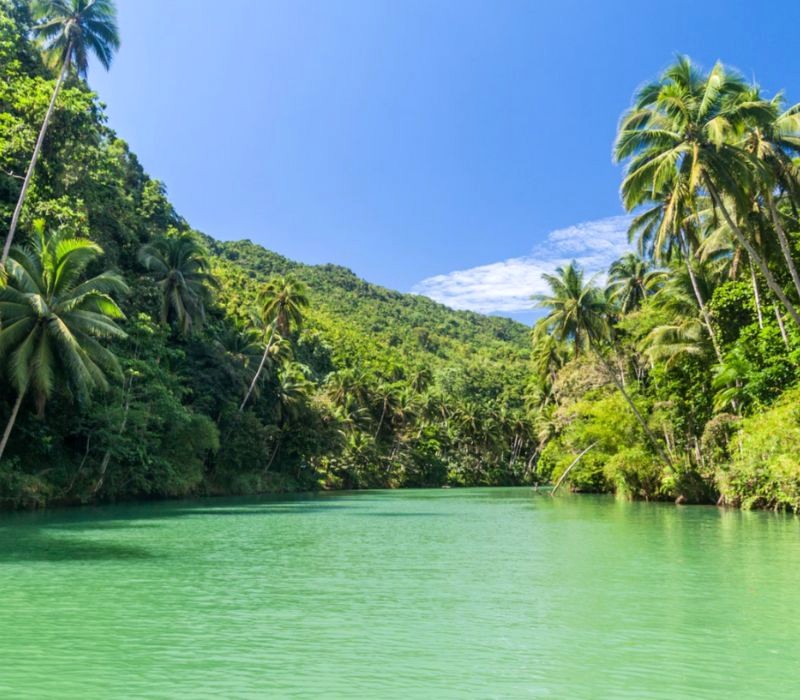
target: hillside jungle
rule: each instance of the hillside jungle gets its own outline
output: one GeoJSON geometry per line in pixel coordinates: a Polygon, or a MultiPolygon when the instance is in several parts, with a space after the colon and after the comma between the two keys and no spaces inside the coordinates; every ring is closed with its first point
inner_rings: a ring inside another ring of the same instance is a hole
{"type": "Polygon", "coordinates": [[[87,84],[88,53],[109,69],[119,41],[113,2],[0,0],[0,226],[4,239],[0,301],[0,506],[7,508],[208,494],[244,494],[296,490],[552,483],[580,491],[613,491],[623,497],[794,509],[800,507],[800,390],[797,386],[800,343],[800,278],[798,274],[800,106],[789,107],[720,63],[707,71],[680,57],[654,81],[639,88],[622,117],[612,155],[621,167],[623,207],[632,213],[631,252],[596,277],[569,263],[545,278],[551,292],[530,300],[542,315],[533,330],[511,320],[453,311],[424,297],[402,294],[369,284],[342,267],[295,263],[246,240],[224,243],[196,231],[172,208],[163,183],[149,177],[126,144],[107,126],[103,106],[87,84]]]}

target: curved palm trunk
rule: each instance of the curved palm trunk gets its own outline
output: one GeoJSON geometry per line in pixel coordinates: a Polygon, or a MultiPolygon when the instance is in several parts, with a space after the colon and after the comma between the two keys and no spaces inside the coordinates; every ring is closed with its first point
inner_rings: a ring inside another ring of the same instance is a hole
{"type": "Polygon", "coordinates": [[[704,179],[715,206],[720,212],[740,245],[748,252],[751,260],[755,262],[767,282],[769,287],[788,311],[797,325],[800,326],[800,315],[797,309],[785,294],[775,279],[765,262],[744,234],[740,227],[736,224],[727,208],[721,200],[716,188],[709,177],[705,175],[704,179]]]}
{"type": "MultiPolygon", "coordinates": [[[[112,456],[112,449],[110,445],[106,450],[102,459],[99,474],[91,491],[93,495],[97,493],[103,485],[105,476],[112,456]]],[[[131,375],[128,386],[123,408],[123,417],[117,435],[123,435],[127,422],[130,407],[133,381],[135,376],[131,375]]]]}
{"type": "Polygon", "coordinates": [[[387,400],[388,399],[384,398],[382,411],[381,415],[374,439],[378,440],[377,439],[379,435],[385,418],[387,407],[387,400]]]}
{"type": "Polygon", "coordinates": [[[257,383],[267,359],[272,344],[274,340],[277,324],[277,317],[273,323],[269,339],[256,372],[250,384],[247,392],[239,408],[239,412],[243,411],[257,383]]]}
{"type": "Polygon", "coordinates": [[[596,441],[592,443],[579,454],[560,477],[550,493],[550,497],[554,496],[560,486],[571,471],[578,464],[582,457],[592,449],[598,443],[596,441]]]}
{"type": "Polygon", "coordinates": [[[618,378],[614,369],[601,354],[592,338],[591,343],[592,349],[597,358],[605,368],[617,388],[625,400],[648,438],[660,457],[668,467],[672,467],[672,461],[660,446],[656,437],[647,424],[644,418],[618,378]]]}
{"type": "Polygon", "coordinates": [[[777,306],[773,306],[777,321],[780,331],[782,339],[786,348],[789,349],[789,342],[784,323],[781,315],[777,306]]]}
{"type": "Polygon", "coordinates": [[[750,266],[751,278],[758,322],[760,329],[763,329],[763,318],[759,292],[755,270],[752,260],[749,260],[750,266]]]}
{"type": "Polygon", "coordinates": [[[719,344],[710,319],[706,305],[695,276],[689,257],[688,244],[685,245],[687,249],[684,253],[684,259],[695,297],[699,306],[704,322],[717,358],[720,363],[722,362],[722,356],[719,344]]]}
{"type": "Polygon", "coordinates": [[[26,392],[24,390],[19,392],[8,421],[1,440],[0,441],[0,458],[1,460],[5,450],[11,433],[18,415],[21,404],[26,392]]]}
{"type": "Polygon", "coordinates": [[[25,199],[41,150],[46,133],[53,115],[57,98],[67,74],[72,47],[71,42],[67,48],[65,61],[61,69],[42,125],[36,143],[23,183],[12,218],[8,234],[5,241],[0,259],[0,267],[4,267],[8,258],[25,199]]]}
{"type": "Polygon", "coordinates": [[[771,192],[767,191],[766,195],[766,199],[773,223],[779,240],[780,246],[799,298],[800,298],[800,275],[799,275],[791,253],[791,248],[785,231],[780,221],[779,213],[771,192]]]}

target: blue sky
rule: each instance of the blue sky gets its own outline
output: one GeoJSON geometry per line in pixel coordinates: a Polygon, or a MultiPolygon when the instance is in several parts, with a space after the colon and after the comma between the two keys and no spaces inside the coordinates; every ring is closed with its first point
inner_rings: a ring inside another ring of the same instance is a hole
{"type": "Polygon", "coordinates": [[[527,297],[541,286],[540,274],[573,257],[598,270],[625,247],[625,223],[618,196],[620,172],[609,157],[617,121],[638,84],[657,74],[678,51],[709,67],[718,58],[756,79],[768,92],[784,88],[789,100],[800,101],[796,35],[800,4],[674,0],[670,3],[433,0],[118,0],[122,47],[108,75],[94,66],[89,80],[108,107],[111,126],[132,145],[149,174],[165,182],[172,201],[194,227],[220,239],[249,238],[291,258],[310,263],[343,264],[370,281],[403,291],[423,292],[450,305],[530,320],[527,297]]]}

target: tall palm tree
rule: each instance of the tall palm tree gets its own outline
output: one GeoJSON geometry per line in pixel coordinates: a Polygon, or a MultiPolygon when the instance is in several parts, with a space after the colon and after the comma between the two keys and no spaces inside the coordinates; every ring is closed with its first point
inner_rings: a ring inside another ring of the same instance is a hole
{"type": "Polygon", "coordinates": [[[4,361],[4,369],[17,397],[0,443],[0,458],[4,452],[24,397],[32,391],[40,415],[56,384],[68,386],[79,397],[86,397],[91,390],[108,388],[108,375],[121,375],[117,359],[98,339],[126,336],[115,321],[124,315],[110,295],[128,290],[122,279],[114,273],[104,272],[89,279],[83,279],[84,270],[102,254],[102,248],[88,240],[75,238],[63,233],[46,238],[43,225],[37,225],[32,247],[13,249],[7,265],[8,273],[7,285],[0,290],[0,356],[4,361]]]}
{"type": "Polygon", "coordinates": [[[533,296],[539,308],[549,309],[547,316],[539,321],[534,332],[536,337],[546,334],[554,336],[558,342],[571,341],[576,355],[590,347],[593,342],[607,334],[607,325],[605,315],[608,309],[607,302],[594,282],[595,276],[587,281],[583,271],[574,261],[566,266],[557,268],[554,274],[543,274],[542,278],[550,288],[551,294],[537,294],[533,296]]]}
{"type": "Polygon", "coordinates": [[[626,163],[626,171],[622,186],[623,203],[628,210],[655,200],[670,182],[685,187],[688,203],[704,193],[709,196],[714,211],[722,216],[737,242],[756,264],[771,290],[800,326],[800,313],[784,292],[761,255],[737,220],[737,213],[747,212],[751,206],[749,195],[755,181],[764,176],[764,168],[739,145],[740,133],[756,120],[768,118],[774,111],[767,101],[751,99],[750,89],[740,77],[729,72],[718,62],[707,76],[697,70],[687,58],[681,56],[658,80],[641,88],[634,99],[634,105],[622,118],[614,150],[615,158],[626,163]]]}
{"type": "Polygon", "coordinates": [[[703,319],[705,327],[718,359],[722,359],[722,352],[706,304],[706,299],[698,282],[694,266],[694,259],[698,248],[702,246],[702,221],[699,212],[698,199],[691,191],[685,177],[673,176],[657,191],[644,188],[635,193],[625,205],[629,208],[635,208],[646,202],[649,207],[634,218],[629,229],[629,241],[638,238],[639,254],[647,254],[654,260],[660,263],[677,259],[682,260],[692,285],[692,289],[703,319]]]}
{"type": "Polygon", "coordinates": [[[613,262],[609,268],[608,277],[609,281],[608,288],[610,298],[618,304],[622,313],[628,313],[639,307],[644,300],[656,287],[665,276],[665,272],[661,270],[655,270],[649,262],[634,253],[628,253],[621,258],[613,262]]]}
{"type": "Polygon", "coordinates": [[[641,340],[640,349],[652,362],[662,362],[668,368],[690,356],[707,357],[713,350],[719,362],[718,344],[714,340],[716,335],[707,332],[703,313],[695,299],[698,290],[703,298],[711,298],[723,278],[709,260],[698,264],[693,276],[677,261],[673,261],[666,281],[653,297],[653,305],[667,313],[668,322],[654,328],[641,340]]]}
{"type": "Polygon", "coordinates": [[[85,76],[88,69],[88,54],[93,54],[105,69],[109,69],[113,56],[120,44],[116,20],[116,8],[113,0],[33,0],[33,18],[37,21],[32,32],[43,42],[49,63],[59,68],[58,77],[29,163],[0,258],[0,268],[6,264],[24,203],[61,88],[72,65],[80,76],[85,76]]]}
{"type": "MultiPolygon", "coordinates": [[[[776,189],[785,192],[797,202],[800,198],[800,169],[792,157],[800,154],[800,103],[782,111],[782,98],[780,94],[768,102],[769,110],[762,110],[756,115],[758,119],[747,132],[743,141],[743,148],[763,165],[763,171],[767,176],[760,180],[760,193],[778,239],[782,253],[797,293],[800,299],[800,277],[793,257],[781,214],[777,205],[775,195],[776,189]]],[[[746,98],[754,102],[764,102],[757,87],[746,98]]]]}
{"type": "Polygon", "coordinates": [[[161,322],[165,324],[172,322],[176,323],[182,334],[187,335],[193,327],[202,323],[205,317],[205,308],[209,295],[209,288],[217,285],[216,281],[209,271],[209,262],[205,250],[192,234],[186,232],[176,235],[168,235],[143,246],[138,253],[139,262],[154,275],[162,295],[161,314],[161,322]]]}
{"type": "Polygon", "coordinates": [[[269,280],[260,294],[261,316],[264,325],[270,327],[270,334],[262,356],[261,360],[239,409],[243,411],[258,382],[269,355],[277,333],[284,337],[288,337],[292,326],[299,327],[302,323],[304,310],[309,306],[307,287],[303,283],[290,275],[276,276],[269,280]]]}
{"type": "Polygon", "coordinates": [[[672,462],[662,449],[641,413],[623,386],[615,370],[604,356],[602,346],[611,338],[611,330],[608,321],[608,303],[600,289],[594,284],[594,278],[586,281],[582,270],[574,261],[565,267],[558,267],[555,274],[546,274],[542,276],[550,288],[551,294],[538,294],[533,297],[539,308],[548,309],[549,313],[537,323],[536,334],[551,334],[561,341],[572,340],[577,355],[589,348],[603,366],[630,408],[653,446],[668,466],[672,462]]]}

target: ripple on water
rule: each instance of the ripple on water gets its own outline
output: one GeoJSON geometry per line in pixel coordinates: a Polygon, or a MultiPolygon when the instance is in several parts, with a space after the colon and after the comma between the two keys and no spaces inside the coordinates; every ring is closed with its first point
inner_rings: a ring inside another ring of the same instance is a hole
{"type": "Polygon", "coordinates": [[[800,695],[800,633],[795,619],[800,596],[796,582],[800,553],[799,522],[782,516],[619,502],[604,498],[542,496],[525,488],[335,494],[303,499],[233,500],[123,506],[7,516],[0,521],[0,697],[115,697],[574,698],[762,697],[778,688],[786,696],[800,695]]]}

